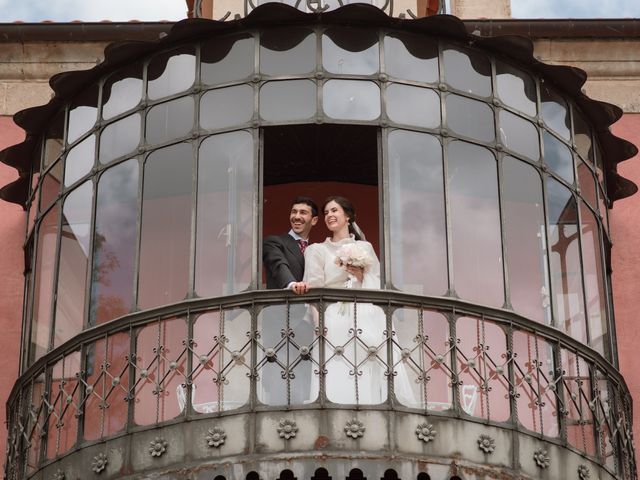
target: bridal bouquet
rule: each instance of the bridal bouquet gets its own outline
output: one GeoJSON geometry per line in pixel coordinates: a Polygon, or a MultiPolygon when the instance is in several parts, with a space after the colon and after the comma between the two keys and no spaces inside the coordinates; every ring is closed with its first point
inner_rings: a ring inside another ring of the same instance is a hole
{"type": "MultiPolygon", "coordinates": [[[[346,269],[347,266],[352,266],[366,269],[372,265],[373,260],[369,253],[359,245],[355,243],[352,243],[341,246],[336,253],[335,264],[346,269]]],[[[353,275],[349,274],[345,287],[350,288],[354,279],[353,275]]]]}

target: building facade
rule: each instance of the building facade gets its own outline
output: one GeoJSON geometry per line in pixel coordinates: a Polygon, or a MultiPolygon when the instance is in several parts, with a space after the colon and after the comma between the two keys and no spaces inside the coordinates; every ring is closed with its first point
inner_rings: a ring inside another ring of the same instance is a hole
{"type": "MultiPolygon", "coordinates": [[[[46,105],[22,111],[13,118],[27,132],[23,142],[2,151],[6,242],[17,253],[3,260],[7,290],[7,356],[21,363],[7,375],[12,386],[8,399],[7,478],[409,478],[426,479],[539,478],[636,478],[631,405],[638,377],[633,371],[633,277],[640,264],[632,261],[635,175],[617,164],[636,155],[637,148],[608,131],[615,121],[623,136],[633,141],[637,98],[623,93],[633,89],[638,22],[617,21],[615,30],[599,23],[488,21],[429,15],[430,3],[407,6],[389,2],[379,8],[361,4],[318,12],[319,5],[251,5],[238,14],[217,3],[210,6],[216,21],[195,18],[172,25],[4,26],[15,59],[4,66],[18,81],[4,83],[4,91],[38,93],[28,82],[63,68],[45,61],[75,49],[74,60],[88,60],[109,40],[125,40],[109,46],[94,68],[53,77],[53,97],[46,105]],[[350,197],[382,266],[374,289],[318,288],[303,297],[263,288],[262,237],[286,230],[290,199],[301,192],[320,199],[335,192],[350,197]],[[583,92],[584,72],[562,65],[572,59],[596,78],[585,87],[593,97],[605,92],[623,108],[591,99],[583,92]],[[607,45],[605,59],[592,49],[583,59],[584,45],[607,45]],[[537,42],[509,35],[523,32],[537,42]]],[[[1,125],[8,145],[21,134],[8,120],[1,125]]],[[[5,94],[4,105],[27,106],[31,99],[5,94]]]]}

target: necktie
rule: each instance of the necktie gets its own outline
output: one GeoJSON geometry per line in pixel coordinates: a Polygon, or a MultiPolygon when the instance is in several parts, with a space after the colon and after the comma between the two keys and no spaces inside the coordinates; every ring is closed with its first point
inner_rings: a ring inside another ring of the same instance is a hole
{"type": "Polygon", "coordinates": [[[301,253],[304,254],[304,252],[308,245],[308,241],[300,239],[297,240],[300,248],[301,253]]]}

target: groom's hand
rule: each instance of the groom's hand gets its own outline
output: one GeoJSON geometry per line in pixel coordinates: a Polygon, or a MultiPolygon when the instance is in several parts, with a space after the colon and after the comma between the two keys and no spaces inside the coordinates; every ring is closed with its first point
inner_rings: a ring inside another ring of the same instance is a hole
{"type": "Polygon", "coordinates": [[[310,288],[309,284],[305,282],[296,282],[292,284],[291,288],[295,294],[299,294],[297,295],[303,294],[308,292],[310,288]]]}

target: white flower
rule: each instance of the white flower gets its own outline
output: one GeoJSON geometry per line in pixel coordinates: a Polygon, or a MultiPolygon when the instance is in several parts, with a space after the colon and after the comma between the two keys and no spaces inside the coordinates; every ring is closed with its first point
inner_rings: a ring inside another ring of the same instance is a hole
{"type": "Polygon", "coordinates": [[[366,250],[356,243],[350,243],[340,247],[336,253],[337,255],[335,261],[336,264],[341,267],[352,266],[366,269],[372,265],[373,259],[366,250]]]}

